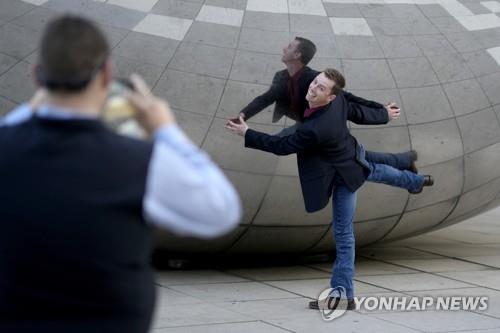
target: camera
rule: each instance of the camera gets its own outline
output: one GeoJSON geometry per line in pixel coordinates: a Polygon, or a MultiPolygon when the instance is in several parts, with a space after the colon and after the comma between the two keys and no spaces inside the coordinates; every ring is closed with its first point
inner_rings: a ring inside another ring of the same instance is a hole
{"type": "Polygon", "coordinates": [[[120,134],[137,138],[146,138],[146,133],[135,119],[136,110],[135,109],[126,96],[128,91],[134,90],[134,87],[130,80],[123,78],[115,78],[110,84],[108,96],[103,108],[102,117],[105,123],[109,126],[116,132],[120,134]]]}

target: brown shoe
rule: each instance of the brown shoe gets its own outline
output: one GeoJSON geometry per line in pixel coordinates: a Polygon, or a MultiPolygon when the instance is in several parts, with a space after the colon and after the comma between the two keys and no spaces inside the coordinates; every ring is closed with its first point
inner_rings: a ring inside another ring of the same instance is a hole
{"type": "Polygon", "coordinates": [[[309,308],[314,310],[327,309],[333,310],[337,309],[356,310],[356,305],[354,299],[347,299],[347,302],[345,302],[345,299],[340,299],[337,297],[328,297],[328,298],[319,302],[316,300],[309,302],[309,308]]]}
{"type": "Polygon", "coordinates": [[[412,191],[408,190],[409,193],[412,194],[418,194],[422,192],[424,187],[427,186],[432,186],[434,183],[434,179],[432,175],[424,175],[424,180],[420,188],[416,190],[412,191]]]}

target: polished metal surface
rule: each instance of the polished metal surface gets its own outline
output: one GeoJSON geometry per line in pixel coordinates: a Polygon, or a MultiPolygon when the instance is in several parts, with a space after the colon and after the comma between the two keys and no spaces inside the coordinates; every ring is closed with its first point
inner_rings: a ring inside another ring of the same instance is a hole
{"type": "MultiPolygon", "coordinates": [[[[133,72],[139,72],[153,88],[155,94],[166,98],[174,109],[179,122],[191,138],[221,166],[240,192],[246,210],[239,228],[223,238],[208,242],[175,238],[167,234],[158,235],[158,247],[180,252],[269,253],[307,253],[328,251],[334,248],[330,230],[331,206],[313,214],[305,214],[297,173],[295,156],[279,157],[263,152],[243,148],[243,140],[227,132],[223,126],[226,118],[233,117],[253,98],[267,89],[275,72],[285,67],[280,60],[281,49],[295,36],[303,36],[316,42],[319,51],[310,66],[314,68],[336,67],[346,75],[348,90],[360,96],[382,102],[395,101],[402,106],[403,113],[399,120],[383,126],[351,126],[352,132],[369,150],[396,152],[414,149],[420,154],[417,165],[421,173],[435,175],[435,185],[418,195],[410,195],[404,190],[367,182],[359,192],[355,225],[357,245],[408,237],[459,222],[499,204],[500,176],[500,20],[495,2],[419,0],[308,1],[304,0],[158,0],[140,1],[39,0],[29,1],[7,0],[0,2],[0,111],[2,115],[32,95],[31,68],[36,59],[38,39],[45,23],[63,10],[81,13],[97,21],[107,34],[113,47],[113,58],[117,76],[126,76],[133,72]]],[[[249,122],[252,128],[274,134],[292,123],[283,120],[273,125],[270,107],[249,122]]]]}

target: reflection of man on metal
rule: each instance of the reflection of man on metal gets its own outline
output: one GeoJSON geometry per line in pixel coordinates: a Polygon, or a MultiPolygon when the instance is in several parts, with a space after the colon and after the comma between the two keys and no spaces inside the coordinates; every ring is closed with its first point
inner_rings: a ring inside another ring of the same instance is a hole
{"type": "Polygon", "coordinates": [[[218,167],[186,137],[177,125],[168,104],[152,95],[142,79],[136,76],[131,77],[135,90],[129,96],[139,122],[154,139],[150,143],[117,135],[109,130],[98,118],[107,96],[111,75],[108,44],[100,31],[87,20],[75,17],[63,17],[50,23],[45,31],[41,42],[39,63],[36,72],[38,83],[47,89],[47,97],[33,101],[37,107],[34,111],[29,104],[24,104],[0,120],[0,201],[2,205],[0,212],[0,332],[72,332],[122,332],[148,333],[154,305],[155,291],[150,261],[152,227],[164,228],[177,234],[208,238],[220,235],[235,227],[241,215],[241,206],[237,193],[218,167]]]}
{"type": "MultiPolygon", "coordinates": [[[[302,122],[304,112],[309,105],[305,97],[311,82],[320,72],[314,70],[307,66],[314,56],[316,51],[316,46],[308,39],[297,37],[283,49],[282,61],[287,69],[275,73],[271,86],[265,93],[257,97],[241,110],[239,115],[247,120],[254,116],[271,104],[275,103],[273,123],[286,116],[298,122],[302,122]]],[[[388,164],[398,169],[417,172],[414,162],[417,157],[416,151],[395,154],[366,151],[366,160],[376,163],[388,164]]],[[[400,114],[400,108],[393,102],[385,106],[379,103],[366,100],[344,91],[344,97],[354,111],[374,109],[382,111],[386,109],[388,121],[398,118],[400,114]]],[[[296,128],[296,124],[282,130],[278,135],[283,136],[291,134],[296,128]]],[[[364,119],[364,123],[369,123],[369,119],[364,119]]]]}
{"type": "MultiPolygon", "coordinates": [[[[293,134],[285,136],[270,135],[250,129],[243,119],[239,116],[239,122],[228,121],[225,128],[245,138],[245,147],[257,149],[281,155],[297,154],[298,169],[305,206],[307,212],[315,212],[325,207],[332,196],[333,208],[333,229],[336,246],[336,257],[331,280],[331,288],[345,287],[349,310],[354,307],[354,296],[353,284],[355,249],[353,229],[353,220],[356,204],[356,191],[367,179],[405,188],[410,191],[420,191],[423,186],[432,185],[432,177],[419,175],[408,171],[396,169],[384,164],[376,164],[365,160],[363,150],[349,132],[347,125],[347,120],[363,123],[370,118],[369,124],[382,124],[388,122],[385,112],[363,110],[359,112],[352,109],[343,94],[342,89],[346,83],[341,73],[333,69],[328,69],[321,73],[311,82],[306,97],[309,105],[304,114],[304,122],[300,123],[293,134]]],[[[308,305],[316,310],[319,306],[317,300],[308,305]]]]}

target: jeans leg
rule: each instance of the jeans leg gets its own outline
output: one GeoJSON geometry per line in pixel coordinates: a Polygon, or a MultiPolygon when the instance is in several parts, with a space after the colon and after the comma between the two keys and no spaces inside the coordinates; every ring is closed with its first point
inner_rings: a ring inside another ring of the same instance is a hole
{"type": "Polygon", "coordinates": [[[368,181],[372,182],[381,183],[392,186],[399,187],[412,191],[419,189],[422,185],[424,181],[424,176],[409,171],[396,169],[388,165],[382,164],[373,163],[369,163],[371,171],[367,179],[368,181]]]}
{"type": "Polygon", "coordinates": [[[353,229],[353,220],[356,204],[356,192],[352,192],[344,185],[336,185],[333,191],[332,197],[333,209],[333,219],[332,224],[333,235],[336,245],[336,258],[334,264],[330,283],[332,288],[341,286],[345,288],[347,298],[353,298],[354,294],[353,284],[355,253],[355,241],[353,229]]]}
{"type": "Polygon", "coordinates": [[[370,151],[366,151],[366,160],[371,163],[384,164],[388,165],[400,170],[405,170],[409,169],[411,165],[411,161],[410,152],[398,153],[397,154],[377,152],[370,151]]]}

